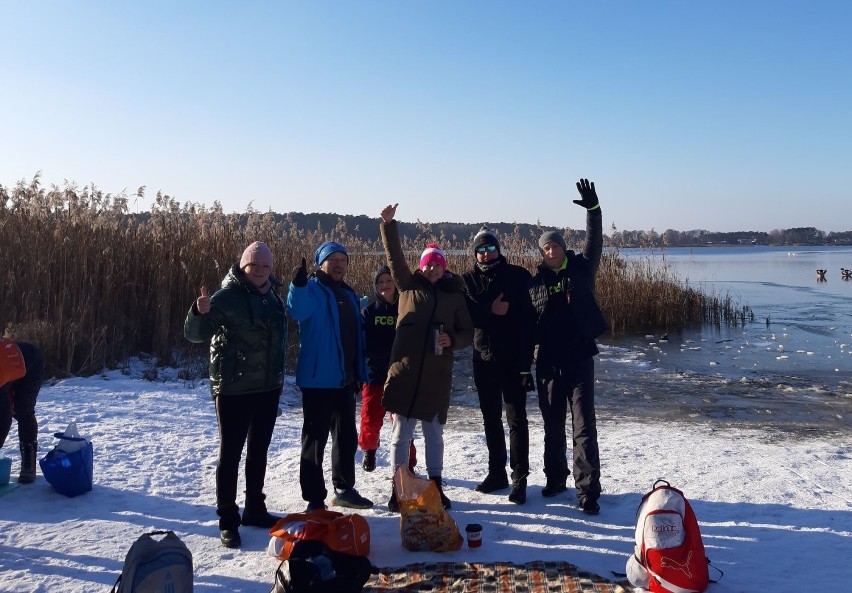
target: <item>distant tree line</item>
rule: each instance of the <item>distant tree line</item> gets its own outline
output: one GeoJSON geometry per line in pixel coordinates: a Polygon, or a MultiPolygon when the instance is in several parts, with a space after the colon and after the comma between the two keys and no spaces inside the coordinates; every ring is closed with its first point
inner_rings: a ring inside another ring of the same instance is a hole
{"type": "Polygon", "coordinates": [[[852,245],[852,231],[826,233],[814,227],[799,227],[787,229],[776,229],[769,232],[756,231],[714,232],[703,230],[677,231],[670,228],[660,235],[654,231],[620,231],[614,230],[608,238],[611,244],[623,247],[676,247],[758,245],[852,245]]]}
{"type": "MultiPolygon", "coordinates": [[[[852,231],[826,233],[814,227],[801,227],[786,229],[776,229],[769,232],[757,231],[713,232],[705,230],[680,231],[669,229],[661,234],[654,231],[635,230],[623,231],[612,228],[610,234],[605,237],[605,243],[610,246],[625,247],[689,247],[715,245],[852,245],[852,231]]],[[[481,223],[471,224],[450,222],[408,223],[400,221],[400,231],[403,237],[411,239],[426,235],[446,238],[447,242],[454,244],[469,239],[484,225],[497,232],[498,236],[514,235],[535,242],[544,231],[556,228],[539,224],[513,223],[481,223]]],[[[379,241],[379,220],[365,215],[344,215],[329,213],[309,213],[292,212],[284,214],[274,214],[276,220],[296,225],[300,228],[329,234],[337,227],[348,228],[348,233],[366,241],[379,241]]],[[[585,238],[585,229],[561,228],[568,244],[582,242],[585,238]]]]}

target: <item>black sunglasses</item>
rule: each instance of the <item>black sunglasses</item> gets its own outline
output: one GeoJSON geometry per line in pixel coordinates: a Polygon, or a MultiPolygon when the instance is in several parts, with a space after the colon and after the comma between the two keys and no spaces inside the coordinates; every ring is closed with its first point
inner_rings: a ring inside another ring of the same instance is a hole
{"type": "Polygon", "coordinates": [[[497,250],[497,246],[492,244],[485,245],[479,246],[475,248],[476,253],[480,254],[484,254],[487,252],[493,253],[497,250]]]}

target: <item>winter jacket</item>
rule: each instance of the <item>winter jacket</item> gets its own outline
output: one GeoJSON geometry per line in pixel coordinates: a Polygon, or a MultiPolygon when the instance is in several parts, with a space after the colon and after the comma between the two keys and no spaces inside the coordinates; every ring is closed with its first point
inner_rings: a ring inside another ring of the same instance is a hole
{"type": "Polygon", "coordinates": [[[271,288],[265,295],[250,283],[238,266],[234,265],[223,279],[221,287],[211,298],[211,310],[205,315],[199,314],[194,302],[187,315],[184,327],[184,336],[191,342],[198,344],[211,339],[209,368],[211,393],[214,399],[218,396],[231,396],[272,391],[283,387],[285,358],[288,334],[284,302],[275,290],[282,284],[276,279],[270,276],[271,288]]]}
{"type": "Polygon", "coordinates": [[[549,367],[563,366],[596,355],[598,350],[594,340],[608,329],[608,325],[595,299],[595,278],[602,255],[602,217],[599,209],[587,212],[587,232],[585,245],[582,254],[567,250],[565,263],[560,270],[552,270],[543,263],[538,266],[538,272],[532,279],[529,290],[531,300],[536,312],[535,340],[537,345],[536,367],[538,376],[549,367]],[[566,293],[570,295],[570,303],[566,297],[566,293]]]}
{"type": "MultiPolygon", "coordinates": [[[[288,314],[298,322],[300,346],[296,372],[296,383],[299,387],[316,388],[343,388],[348,382],[344,347],[338,306],[334,289],[320,281],[317,272],[311,276],[305,286],[297,287],[291,282],[287,299],[288,314]]],[[[364,340],[359,297],[344,281],[338,288],[351,302],[351,310],[354,317],[353,326],[357,328],[354,342],[356,346],[354,375],[352,379],[358,382],[366,382],[368,375],[364,353],[364,340]]]]}
{"type": "Polygon", "coordinates": [[[472,344],[473,328],[463,292],[463,283],[460,278],[448,273],[434,285],[418,270],[411,272],[401,248],[396,220],[380,225],[382,239],[394,281],[400,293],[397,328],[382,403],[387,410],[411,418],[430,421],[437,415],[441,424],[446,423],[450,399],[454,351],[472,344]],[[443,331],[449,334],[453,345],[434,355],[435,329],[438,324],[443,324],[443,331]]]}
{"type": "MultiPolygon", "coordinates": [[[[384,385],[390,361],[390,354],[396,333],[396,326],[398,315],[398,294],[393,303],[387,303],[376,290],[374,301],[362,309],[361,313],[365,332],[366,356],[369,373],[368,383],[375,385],[384,385]]],[[[374,285],[382,274],[390,274],[390,267],[382,266],[377,270],[374,280],[374,285]]]]}
{"type": "Polygon", "coordinates": [[[476,263],[473,269],[463,275],[470,314],[475,328],[474,337],[474,358],[488,362],[495,361],[508,371],[526,372],[530,370],[533,354],[533,343],[532,334],[529,330],[534,325],[535,315],[528,291],[531,275],[525,268],[511,264],[501,255],[487,265],[476,263]],[[491,309],[493,303],[502,292],[502,299],[510,304],[506,315],[495,315],[491,309]]]}

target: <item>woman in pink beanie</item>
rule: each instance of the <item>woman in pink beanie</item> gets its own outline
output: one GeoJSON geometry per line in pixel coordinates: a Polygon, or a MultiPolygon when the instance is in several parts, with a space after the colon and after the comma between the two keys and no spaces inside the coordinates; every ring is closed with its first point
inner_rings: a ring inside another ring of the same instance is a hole
{"type": "MultiPolygon", "coordinates": [[[[410,442],[419,421],[424,437],[427,475],[437,484],[444,508],[450,508],[451,502],[444,494],[442,484],[443,456],[443,429],[449,409],[454,351],[471,345],[473,337],[473,326],[464,296],[461,278],[448,272],[445,253],[435,244],[429,244],[420,257],[420,269],[411,272],[402,250],[395,215],[397,205],[389,205],[381,211],[381,235],[392,277],[399,291],[398,321],[382,403],[385,409],[394,413],[391,443],[391,470],[395,473],[398,467],[408,463],[410,442]]],[[[399,507],[394,486],[388,504],[389,510],[398,511],[399,507]]]]}
{"type": "Polygon", "coordinates": [[[238,265],[233,265],[222,282],[222,287],[210,297],[205,286],[187,314],[184,330],[185,338],[194,343],[210,342],[210,386],[216,409],[220,440],[218,466],[216,472],[216,501],[221,544],[229,549],[241,546],[239,525],[270,529],[279,518],[266,511],[264,488],[268,451],[278,411],[278,403],[283,387],[287,334],[284,300],[275,292],[281,283],[272,275],[273,255],[267,244],[255,241],[244,250],[238,265]],[[239,466],[244,447],[246,451],[245,472],[245,506],[241,517],[236,501],[239,466]]]}

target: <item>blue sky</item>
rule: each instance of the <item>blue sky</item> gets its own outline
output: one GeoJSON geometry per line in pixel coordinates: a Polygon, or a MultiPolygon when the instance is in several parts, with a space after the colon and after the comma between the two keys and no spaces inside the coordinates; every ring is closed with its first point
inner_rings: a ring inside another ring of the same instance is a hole
{"type": "Polygon", "coordinates": [[[825,231],[852,231],[852,3],[841,1],[630,1],[604,2],[465,0],[441,1],[113,2],[0,2],[5,48],[0,55],[2,132],[0,144],[0,184],[10,185],[41,170],[45,185],[71,180],[114,193],[146,186],[148,198],[133,206],[146,210],[158,189],[182,202],[222,203],[226,211],[262,210],[375,215],[388,203],[399,203],[398,217],[405,221],[524,222],[578,228],[585,224],[573,183],[582,176],[596,181],[607,229],[752,230],[814,226],[825,231]]]}

